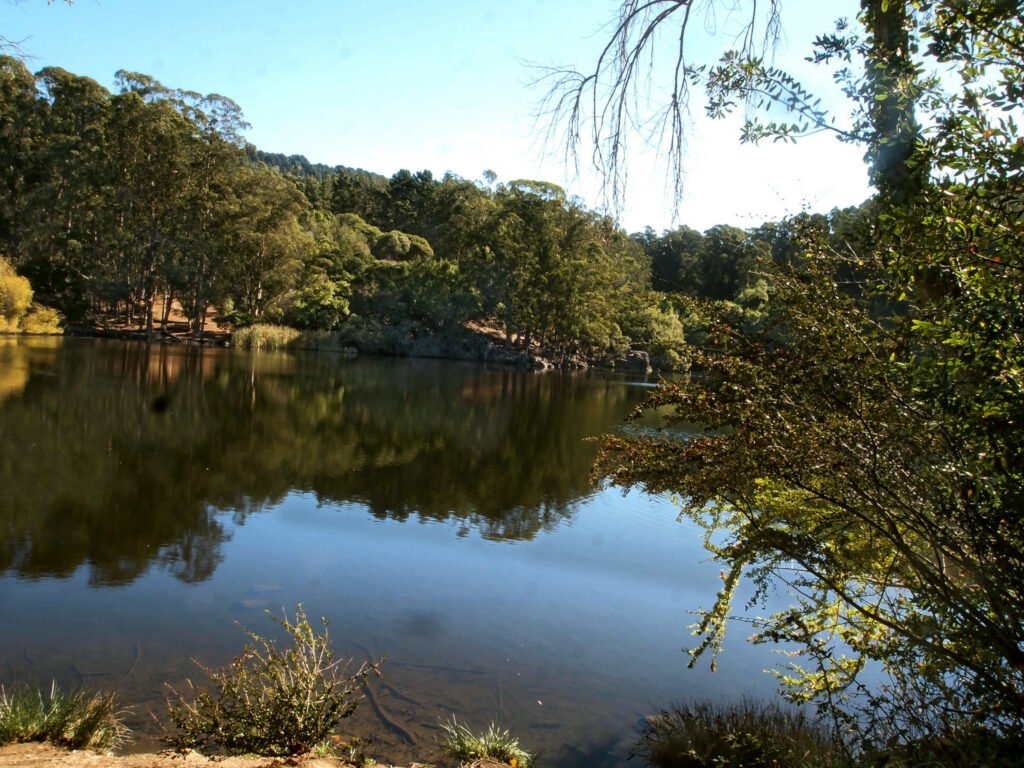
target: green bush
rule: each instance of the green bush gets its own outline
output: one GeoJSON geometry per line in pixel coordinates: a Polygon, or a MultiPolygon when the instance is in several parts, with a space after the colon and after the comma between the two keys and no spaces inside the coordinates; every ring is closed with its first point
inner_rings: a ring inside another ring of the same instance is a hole
{"type": "MultiPolygon", "coordinates": [[[[272,641],[246,630],[251,643],[225,669],[213,670],[200,665],[213,685],[213,693],[202,689],[190,699],[169,687],[167,703],[170,719],[177,730],[165,736],[165,741],[178,750],[222,751],[231,754],[256,754],[268,756],[285,756],[307,753],[326,741],[341,720],[354,712],[361,697],[358,692],[370,672],[376,672],[382,662],[363,662],[353,674],[346,674],[351,661],[336,660],[330,647],[326,618],[322,632],[315,632],[300,604],[293,622],[286,614],[277,621],[291,638],[291,647],[282,650],[272,641]]],[[[195,689],[189,680],[190,694],[195,689]]]]}
{"type": "Polygon", "coordinates": [[[807,718],[803,713],[746,702],[721,709],[709,704],[679,705],[650,718],[642,732],[637,752],[656,768],[800,768],[836,768],[849,765],[844,745],[827,730],[807,718]]]}
{"type": "Polygon", "coordinates": [[[124,740],[128,729],[122,724],[119,714],[115,709],[115,697],[113,693],[101,693],[91,694],[81,690],[68,694],[61,693],[54,683],[47,697],[41,691],[19,688],[8,692],[0,685],[0,745],[16,742],[43,741],[74,749],[88,749],[102,752],[111,750],[124,740]]]}

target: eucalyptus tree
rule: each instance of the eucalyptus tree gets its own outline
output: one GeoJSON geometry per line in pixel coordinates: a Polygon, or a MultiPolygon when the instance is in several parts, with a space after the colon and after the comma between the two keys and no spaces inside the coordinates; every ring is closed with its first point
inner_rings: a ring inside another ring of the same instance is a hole
{"type": "Polygon", "coordinates": [[[8,56],[0,56],[0,248],[17,262],[21,260],[23,239],[30,220],[25,215],[28,205],[29,190],[34,186],[37,171],[36,154],[41,128],[40,121],[42,110],[33,76],[19,59],[8,56]]]}
{"type": "Polygon", "coordinates": [[[185,216],[178,262],[172,274],[168,275],[168,292],[165,298],[164,323],[175,291],[189,318],[192,334],[201,338],[204,332],[207,310],[211,303],[221,299],[219,275],[230,256],[230,238],[226,236],[233,222],[235,197],[231,185],[235,170],[242,163],[244,140],[241,134],[248,126],[237,103],[218,94],[202,95],[191,92],[177,91],[174,102],[194,127],[188,146],[187,177],[183,179],[185,216]]]}
{"type": "Polygon", "coordinates": [[[473,270],[482,299],[484,312],[495,315],[504,325],[509,339],[528,349],[535,342],[561,353],[573,351],[605,351],[622,336],[616,322],[618,305],[631,291],[646,287],[650,274],[641,250],[605,218],[591,214],[569,201],[561,187],[545,182],[518,180],[500,186],[494,196],[494,206],[478,257],[480,263],[473,270]]]}
{"type": "Polygon", "coordinates": [[[129,321],[134,320],[135,307],[141,307],[143,324],[150,335],[154,330],[154,306],[158,294],[167,290],[167,275],[178,258],[186,224],[185,205],[188,195],[190,145],[193,139],[194,125],[172,100],[170,91],[148,76],[122,71],[116,75],[120,90],[113,98],[108,133],[111,151],[107,170],[110,175],[111,194],[108,201],[115,263],[113,273],[116,277],[121,298],[127,303],[129,321]]]}
{"type": "Polygon", "coordinates": [[[91,79],[77,76],[57,67],[48,67],[36,74],[41,103],[41,135],[37,147],[38,176],[33,190],[31,216],[33,236],[24,267],[40,290],[74,316],[79,316],[86,311],[104,277],[97,268],[105,261],[103,205],[112,190],[111,179],[105,170],[110,151],[107,141],[107,129],[111,114],[111,93],[91,79]]]}
{"type": "Polygon", "coordinates": [[[265,167],[246,164],[235,168],[230,181],[234,210],[230,222],[224,233],[228,256],[220,271],[220,293],[230,300],[240,319],[253,322],[265,319],[280,319],[284,311],[284,302],[289,293],[294,290],[303,268],[303,257],[315,247],[312,238],[301,226],[300,217],[307,207],[306,199],[291,182],[265,167]]]}

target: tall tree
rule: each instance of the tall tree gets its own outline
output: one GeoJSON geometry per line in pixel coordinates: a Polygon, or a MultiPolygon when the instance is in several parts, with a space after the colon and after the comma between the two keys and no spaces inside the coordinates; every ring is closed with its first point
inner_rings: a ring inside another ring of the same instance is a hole
{"type": "Polygon", "coordinates": [[[862,710],[848,721],[873,743],[977,726],[1012,735],[1024,725],[1024,456],[1020,425],[1024,412],[1024,306],[1019,218],[1024,150],[1017,121],[1024,110],[1024,16],[1013,2],[863,0],[859,33],[846,27],[815,40],[815,61],[844,63],[837,77],[852,100],[851,120],[838,125],[791,76],[765,65],[746,37],[715,66],[689,67],[683,54],[695,1],[625,2],[605,55],[590,76],[567,80],[571,135],[578,137],[580,110],[592,94],[612,94],[593,122],[605,168],[616,168],[631,89],[638,86],[638,63],[661,29],[671,28],[680,45],[668,115],[672,129],[691,82],[704,82],[716,115],[754,94],[794,113],[796,122],[748,122],[745,138],[794,137],[823,127],[864,145],[878,195],[856,247],[834,248],[812,221],[800,227],[800,251],[760,262],[770,281],[769,319],[753,329],[712,308],[712,333],[694,356],[704,374],[684,386],[664,386],[651,404],[673,408],[677,419],[707,427],[693,439],[616,438],[610,442],[605,464],[616,482],[679,493],[687,512],[708,527],[708,547],[724,564],[725,589],[697,626],[704,639],[694,653],[718,649],[735,586],[748,573],[763,592],[780,581],[791,585],[796,603],[759,623],[759,640],[796,642],[806,660],[784,677],[793,698],[816,700],[841,717],[853,697],[863,693],[862,710]],[[919,54],[940,66],[956,65],[960,83],[927,76],[919,54]],[[884,685],[860,688],[860,672],[875,664],[888,674],[884,685]],[[879,318],[877,295],[895,314],[879,318]]]}

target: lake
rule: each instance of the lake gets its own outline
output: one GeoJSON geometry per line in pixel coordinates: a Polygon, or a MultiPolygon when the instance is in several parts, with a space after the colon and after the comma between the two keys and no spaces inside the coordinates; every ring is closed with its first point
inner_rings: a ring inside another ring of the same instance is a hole
{"type": "Polygon", "coordinates": [[[695,607],[709,606],[721,582],[694,526],[676,521],[677,509],[669,498],[597,487],[589,477],[599,434],[647,427],[622,420],[649,391],[649,381],[602,374],[544,374],[441,361],[375,359],[157,346],[86,339],[0,339],[0,683],[115,689],[127,709],[136,751],[157,748],[165,685],[204,680],[194,661],[223,666],[247,641],[239,626],[277,637],[265,610],[327,617],[338,654],[357,659],[387,654],[383,675],[344,730],[369,742],[368,753],[394,763],[438,759],[438,723],[453,717],[479,730],[494,722],[510,731],[547,766],[608,766],[624,764],[644,717],[675,701],[770,696],[776,683],[763,671],[777,660],[767,649],[746,647],[742,626],[733,629],[713,674],[705,660],[689,671],[685,652],[695,607]]]}

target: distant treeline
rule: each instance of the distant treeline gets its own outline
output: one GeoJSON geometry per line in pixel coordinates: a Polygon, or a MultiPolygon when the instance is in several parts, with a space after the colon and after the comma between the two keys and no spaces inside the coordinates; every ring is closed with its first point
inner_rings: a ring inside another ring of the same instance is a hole
{"type": "Polygon", "coordinates": [[[685,362],[686,337],[700,329],[699,300],[727,301],[753,318],[770,296],[758,273],[759,259],[787,260],[799,257],[798,231],[809,227],[838,239],[854,237],[860,217],[854,210],[747,229],[718,225],[703,233],[687,228],[627,235],[608,216],[589,210],[556,185],[527,179],[501,183],[488,171],[483,182],[402,170],[389,178],[361,169],[310,163],[305,157],[265,153],[243,141],[244,120],[238,105],[224,97],[170,89],[144,74],[120,71],[112,93],[92,80],[51,66],[32,75],[18,59],[0,57],[0,252],[32,286],[37,300],[56,308],[72,323],[88,324],[111,316],[154,332],[166,325],[172,301],[184,308],[194,334],[200,337],[210,306],[236,328],[261,321],[336,332],[362,351],[403,353],[418,339],[431,338],[458,345],[470,320],[502,331],[509,346],[558,358],[614,359],[630,349],[646,350],[663,369],[685,362]]]}

